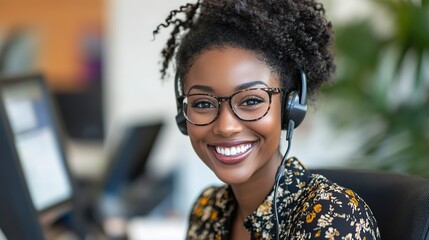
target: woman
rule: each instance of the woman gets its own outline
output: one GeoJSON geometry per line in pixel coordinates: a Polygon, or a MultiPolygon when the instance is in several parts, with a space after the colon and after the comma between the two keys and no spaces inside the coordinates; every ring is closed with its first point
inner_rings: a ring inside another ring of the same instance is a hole
{"type": "Polygon", "coordinates": [[[162,53],[164,59],[161,71],[163,78],[174,56],[176,67],[176,95],[178,107],[177,121],[182,133],[189,135],[193,148],[204,163],[224,182],[224,186],[207,188],[195,202],[190,218],[187,239],[376,239],[380,238],[376,221],[371,211],[362,199],[350,189],[346,189],[317,174],[312,174],[295,158],[286,159],[287,152],[283,157],[279,150],[281,130],[285,128],[290,143],[293,129],[302,121],[306,110],[306,94],[314,101],[314,96],[322,84],[330,80],[335,68],[329,48],[333,40],[332,25],[325,19],[323,6],[312,0],[270,0],[266,1],[248,0],[205,0],[193,4],[189,4],[171,12],[165,23],[157,27],[155,34],[163,27],[173,26],[173,31],[162,53]]]}

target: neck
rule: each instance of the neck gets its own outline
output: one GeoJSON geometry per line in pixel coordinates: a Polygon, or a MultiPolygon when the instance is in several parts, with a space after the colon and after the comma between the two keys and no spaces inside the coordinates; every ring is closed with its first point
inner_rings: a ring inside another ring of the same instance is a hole
{"type": "Polygon", "coordinates": [[[267,164],[261,169],[253,175],[251,179],[245,183],[241,184],[230,185],[233,192],[238,205],[237,212],[237,217],[243,220],[255,211],[265,199],[267,197],[268,193],[272,191],[274,184],[274,180],[277,169],[281,161],[281,153],[277,153],[272,159],[269,164],[267,164]]]}

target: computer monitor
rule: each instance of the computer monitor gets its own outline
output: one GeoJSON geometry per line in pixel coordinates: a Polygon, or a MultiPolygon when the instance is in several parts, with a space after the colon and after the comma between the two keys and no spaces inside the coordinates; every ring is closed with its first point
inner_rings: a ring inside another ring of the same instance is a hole
{"type": "Polygon", "coordinates": [[[146,183],[143,185],[135,186],[148,179],[147,178],[151,176],[145,170],[147,162],[163,126],[163,121],[158,121],[154,122],[138,124],[130,126],[126,129],[123,137],[109,160],[108,167],[100,187],[98,198],[95,202],[97,203],[99,221],[103,221],[106,217],[117,215],[127,216],[140,214],[146,211],[159,201],[158,193],[162,193],[161,189],[157,189],[158,191],[152,192],[155,183],[146,183]],[[136,187],[142,191],[152,193],[148,196],[139,196],[133,191],[136,187]],[[143,212],[134,205],[139,205],[140,208],[144,208],[143,212]]]}
{"type": "Polygon", "coordinates": [[[13,144],[10,140],[11,133],[6,125],[4,111],[2,111],[2,104],[0,104],[0,228],[2,231],[5,238],[10,239],[31,239],[40,240],[44,239],[42,229],[38,219],[38,215],[34,208],[26,185],[16,160],[17,158],[13,144]]]}
{"type": "MultiPolygon", "coordinates": [[[[9,133],[0,136],[2,142],[7,142],[10,148],[0,152],[1,161],[15,162],[9,166],[16,165],[16,173],[21,175],[34,209],[42,226],[49,224],[61,214],[71,209],[73,197],[73,187],[70,174],[64,153],[58,124],[49,91],[42,75],[26,75],[28,76],[10,77],[0,79],[0,117],[2,121],[4,130],[9,133]]],[[[15,168],[9,170],[15,173],[15,168]]],[[[2,172],[7,170],[3,168],[2,172]]]]}
{"type": "Polygon", "coordinates": [[[3,232],[1,228],[0,229],[0,240],[7,240],[7,239],[3,232]]]}

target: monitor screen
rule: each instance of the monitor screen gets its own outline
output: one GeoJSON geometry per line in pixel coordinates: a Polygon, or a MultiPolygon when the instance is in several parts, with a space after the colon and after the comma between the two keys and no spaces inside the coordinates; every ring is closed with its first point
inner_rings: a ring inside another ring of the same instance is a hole
{"type": "Polygon", "coordinates": [[[61,146],[59,141],[47,90],[41,77],[34,76],[33,79],[14,79],[6,84],[0,84],[0,95],[4,104],[5,114],[11,128],[13,135],[14,143],[22,171],[30,193],[35,209],[40,212],[72,198],[73,191],[69,176],[66,168],[61,146]]]}
{"type": "Polygon", "coordinates": [[[1,229],[0,227],[0,240],[7,240],[2,230],[1,229]]]}

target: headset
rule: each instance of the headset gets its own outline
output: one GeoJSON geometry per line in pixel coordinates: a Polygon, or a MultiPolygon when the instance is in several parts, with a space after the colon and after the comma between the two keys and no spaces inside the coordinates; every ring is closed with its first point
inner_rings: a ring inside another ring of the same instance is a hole
{"type": "MultiPolygon", "coordinates": [[[[300,91],[292,91],[287,94],[283,94],[282,98],[282,129],[286,131],[289,127],[291,120],[294,124],[294,128],[298,127],[301,123],[306,115],[307,109],[306,95],[307,93],[307,82],[306,75],[304,71],[300,70],[301,83],[301,87],[300,91]]],[[[179,76],[176,73],[174,87],[175,85],[175,93],[177,109],[176,122],[179,129],[184,135],[188,135],[187,128],[187,121],[184,115],[182,105],[179,98],[183,93],[179,76]]]]}
{"type": "Polygon", "coordinates": [[[177,125],[182,134],[187,135],[188,135],[187,128],[187,121],[184,115],[182,105],[179,99],[179,97],[183,94],[183,90],[181,80],[180,82],[179,74],[176,73],[175,78],[174,86],[176,103],[177,109],[177,114],[175,118],[177,125]]]}

